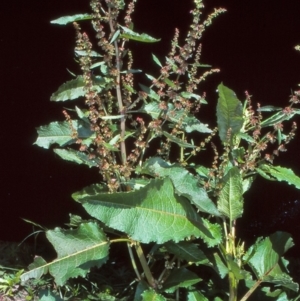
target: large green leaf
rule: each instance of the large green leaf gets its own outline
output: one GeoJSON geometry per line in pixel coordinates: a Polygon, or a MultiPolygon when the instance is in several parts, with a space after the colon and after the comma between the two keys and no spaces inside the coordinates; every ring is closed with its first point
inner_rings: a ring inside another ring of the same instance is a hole
{"type": "MultiPolygon", "coordinates": [[[[63,101],[76,99],[85,95],[87,91],[86,90],[85,88],[86,84],[85,84],[83,76],[78,76],[78,77],[67,82],[63,84],[59,87],[57,91],[52,94],[50,100],[53,101],[63,101]]],[[[93,76],[93,90],[94,90],[99,93],[105,85],[107,80],[99,76],[95,76],[94,78],[93,76]]]]}
{"type": "Polygon", "coordinates": [[[69,23],[77,22],[83,20],[91,20],[92,18],[92,16],[88,14],[75,14],[77,15],[69,16],[64,16],[57,19],[51,21],[50,23],[54,24],[65,25],[69,23]]]}
{"type": "Polygon", "coordinates": [[[238,167],[232,167],[229,171],[224,178],[224,183],[219,195],[218,202],[218,209],[225,217],[229,218],[230,222],[242,216],[243,210],[243,185],[242,178],[239,171],[238,167]]]}
{"type": "Polygon", "coordinates": [[[250,247],[247,253],[244,257],[248,262],[251,267],[255,273],[258,279],[264,282],[269,282],[286,287],[295,291],[299,290],[298,289],[298,284],[294,283],[291,277],[285,273],[286,271],[284,264],[281,257],[288,250],[294,245],[292,240],[290,234],[283,232],[277,232],[264,239],[258,239],[254,246],[250,247]],[[247,257],[250,257],[249,261],[247,257]],[[251,254],[252,256],[248,255],[251,254]]]}
{"type": "Polygon", "coordinates": [[[209,246],[213,246],[219,243],[221,239],[221,231],[220,226],[216,224],[212,224],[199,216],[186,198],[175,194],[171,180],[167,178],[165,179],[154,179],[147,185],[136,191],[115,193],[114,194],[104,193],[100,193],[90,194],[78,192],[72,196],[76,201],[80,202],[88,213],[95,218],[101,221],[111,228],[124,232],[133,239],[145,243],[153,242],[162,243],[172,240],[178,242],[190,236],[201,237],[209,246]]]}
{"type": "Polygon", "coordinates": [[[148,35],[143,33],[144,34],[139,34],[126,27],[125,27],[118,25],[123,29],[123,33],[120,36],[123,38],[137,41],[142,42],[148,43],[159,42],[160,40],[161,39],[156,39],[148,35]]]}
{"type": "Polygon", "coordinates": [[[262,164],[256,170],[262,175],[266,175],[265,179],[269,177],[270,180],[284,181],[291,185],[295,185],[296,189],[300,189],[300,177],[294,174],[294,172],[290,169],[279,166],[274,166],[267,164],[262,164]]]}
{"type": "Polygon", "coordinates": [[[160,115],[161,116],[167,119],[167,120],[177,124],[181,124],[181,128],[182,128],[188,133],[195,131],[203,133],[210,133],[213,131],[205,124],[200,122],[196,117],[191,114],[187,114],[184,109],[178,110],[176,110],[173,104],[168,104],[168,110],[164,112],[162,112],[161,108],[160,110],[159,103],[154,102],[150,102],[141,109],[149,114],[150,114],[153,119],[157,119],[160,115]]]}
{"type": "Polygon", "coordinates": [[[152,176],[169,177],[172,181],[175,188],[175,192],[179,195],[181,195],[189,199],[198,209],[202,211],[216,216],[220,216],[220,213],[213,202],[208,196],[206,190],[202,187],[199,186],[198,180],[194,176],[181,166],[177,164],[169,164],[159,157],[153,157],[146,161],[142,167],[141,173],[148,174],[152,176]]]}
{"type": "MultiPolygon", "coordinates": [[[[72,136],[73,133],[69,123],[66,121],[62,122],[51,122],[49,125],[37,127],[38,138],[34,144],[47,149],[53,144],[57,144],[63,146],[71,144],[75,142],[75,140],[72,136]]],[[[84,141],[89,139],[95,133],[90,130],[89,124],[83,121],[73,120],[72,125],[73,129],[78,132],[78,138],[84,141]]]]}
{"type": "Polygon", "coordinates": [[[232,135],[238,134],[241,129],[243,125],[243,108],[242,104],[238,99],[233,91],[227,87],[222,84],[219,84],[218,89],[219,97],[217,107],[217,120],[220,138],[222,142],[228,142],[228,132],[230,129],[232,135]]]}
{"type": "Polygon", "coordinates": [[[65,230],[58,228],[46,232],[47,237],[54,247],[58,255],[57,259],[50,263],[47,263],[39,257],[35,259],[34,263],[29,266],[30,270],[21,276],[22,281],[25,281],[31,278],[40,278],[43,274],[50,273],[55,278],[55,282],[59,285],[63,285],[68,279],[80,276],[84,277],[88,273],[90,268],[94,266],[99,267],[104,263],[105,263],[108,255],[109,243],[104,233],[95,222],[88,222],[80,225],[77,229],[65,230]]]}

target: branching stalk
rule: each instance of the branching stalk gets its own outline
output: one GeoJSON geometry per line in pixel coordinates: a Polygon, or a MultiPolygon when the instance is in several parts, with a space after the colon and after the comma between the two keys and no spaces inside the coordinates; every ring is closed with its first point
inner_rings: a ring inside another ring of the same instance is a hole
{"type": "MultiPolygon", "coordinates": [[[[117,73],[115,85],[116,85],[116,92],[119,110],[119,111],[122,116],[120,120],[120,127],[121,131],[120,136],[121,156],[122,164],[125,165],[127,156],[126,152],[125,137],[125,117],[122,98],[121,89],[121,78],[120,74],[121,70],[121,62],[118,44],[117,39],[114,43],[116,60],[116,65],[117,73]]],[[[109,21],[109,23],[110,29],[112,34],[116,31],[113,25],[112,18],[110,17],[109,21]]],[[[109,17],[110,15],[111,16],[111,8],[109,8],[109,17]]]]}

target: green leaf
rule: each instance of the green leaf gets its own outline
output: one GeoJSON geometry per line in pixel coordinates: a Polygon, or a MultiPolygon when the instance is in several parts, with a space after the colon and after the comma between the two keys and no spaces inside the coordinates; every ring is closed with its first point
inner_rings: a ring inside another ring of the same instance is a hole
{"type": "MultiPolygon", "coordinates": [[[[192,133],[190,132],[197,131],[203,133],[212,133],[212,130],[208,128],[207,124],[204,124],[199,121],[195,116],[191,114],[187,114],[185,110],[183,109],[179,110],[175,109],[174,105],[172,104],[168,104],[168,110],[163,113],[166,119],[171,122],[178,124],[181,124],[181,128],[185,130],[188,133],[192,133]]],[[[161,114],[162,110],[160,108],[158,103],[152,102],[147,104],[140,110],[149,114],[150,114],[153,119],[157,119],[161,114]]]]}
{"type": "Polygon", "coordinates": [[[121,26],[119,25],[123,30],[123,32],[120,36],[123,38],[138,41],[140,42],[151,43],[160,41],[160,39],[156,39],[148,35],[143,33],[144,34],[139,34],[133,31],[126,27],[121,26]]]}
{"type": "Polygon", "coordinates": [[[157,179],[152,180],[149,184],[136,191],[115,193],[114,194],[104,193],[97,193],[89,195],[78,192],[72,195],[74,199],[82,204],[85,209],[90,215],[106,224],[107,226],[127,234],[133,239],[144,243],[155,242],[160,244],[172,240],[178,242],[190,236],[201,237],[209,246],[213,246],[219,243],[221,239],[221,230],[219,225],[212,224],[198,215],[186,198],[175,195],[173,186],[171,180],[167,178],[163,180],[157,179]]]}
{"type": "MultiPolygon", "coordinates": [[[[65,83],[59,87],[57,91],[53,93],[50,99],[52,101],[63,101],[76,99],[85,95],[86,93],[84,80],[82,76],[79,76],[75,79],[73,79],[65,83]]],[[[105,79],[99,76],[95,76],[93,79],[94,84],[92,88],[94,90],[98,93],[101,92],[102,88],[105,87],[105,79]]]]}
{"type": "Polygon", "coordinates": [[[297,114],[298,116],[300,113],[300,109],[297,109],[293,108],[291,112],[288,114],[284,113],[281,109],[281,111],[276,113],[270,117],[266,119],[261,122],[261,127],[264,127],[273,126],[278,123],[280,123],[284,121],[289,120],[297,114]]]}
{"type": "Polygon", "coordinates": [[[153,54],[152,53],[152,58],[155,63],[159,66],[162,67],[162,65],[158,58],[153,54]]]}
{"type": "Polygon", "coordinates": [[[147,160],[142,167],[141,173],[148,174],[152,176],[169,177],[172,181],[175,188],[175,192],[179,195],[183,196],[190,200],[197,208],[202,211],[216,216],[220,216],[220,214],[212,200],[209,198],[205,189],[199,186],[198,179],[181,166],[177,164],[169,164],[159,157],[154,157],[147,160]]]}
{"type": "Polygon", "coordinates": [[[224,183],[219,195],[218,202],[218,210],[226,217],[230,219],[230,223],[238,218],[242,216],[243,210],[243,187],[242,178],[239,171],[238,167],[232,167],[229,171],[224,178],[224,183]]]}
{"type": "MultiPolygon", "coordinates": [[[[84,50],[75,50],[75,54],[78,56],[82,56],[97,57],[102,57],[104,56],[94,51],[90,51],[88,52],[84,50]]],[[[103,63],[105,63],[104,61],[103,63]]],[[[92,70],[92,67],[91,68],[92,70]]]]}
{"type": "Polygon", "coordinates": [[[228,269],[227,267],[222,260],[218,253],[214,253],[213,256],[213,262],[212,260],[214,270],[219,274],[222,279],[226,278],[225,277],[228,273],[228,269]]]}
{"type": "Polygon", "coordinates": [[[192,99],[190,98],[195,98],[196,100],[200,100],[200,103],[205,104],[207,104],[207,102],[204,98],[203,99],[200,95],[188,92],[181,92],[180,94],[183,98],[192,99]]]}
{"type": "Polygon", "coordinates": [[[140,88],[146,93],[147,93],[147,95],[148,97],[157,101],[160,101],[160,96],[153,90],[146,86],[142,84],[139,84],[140,88]]]}
{"type": "Polygon", "coordinates": [[[65,25],[69,23],[71,23],[84,20],[89,20],[93,19],[92,15],[88,14],[75,14],[77,15],[69,16],[64,16],[57,19],[51,21],[50,23],[54,24],[65,25]]]}
{"type": "Polygon", "coordinates": [[[269,112],[283,110],[279,107],[275,107],[270,105],[266,106],[264,106],[257,109],[257,111],[262,112],[269,112]]]}
{"type": "MultiPolygon", "coordinates": [[[[34,144],[47,149],[53,144],[57,144],[63,146],[71,144],[75,142],[75,139],[71,137],[73,133],[69,123],[66,121],[62,122],[51,122],[49,125],[37,127],[38,137],[34,144]]],[[[73,119],[72,124],[73,129],[78,132],[78,138],[84,140],[90,138],[94,133],[90,129],[88,124],[82,121],[74,120],[73,119]]]]}
{"type": "Polygon", "coordinates": [[[197,245],[191,242],[185,241],[184,241],[177,243],[171,242],[167,242],[165,245],[166,249],[171,253],[175,255],[179,259],[187,261],[189,263],[206,264],[208,263],[208,259],[204,253],[199,249],[197,245]]]}
{"type": "Polygon", "coordinates": [[[110,41],[111,44],[118,38],[120,34],[120,30],[119,30],[115,31],[115,32],[113,36],[110,41]]]}
{"type": "Polygon", "coordinates": [[[109,243],[104,233],[95,222],[88,222],[90,223],[81,224],[77,229],[65,230],[58,228],[54,230],[48,230],[46,233],[48,239],[52,244],[57,252],[58,258],[50,263],[45,263],[45,261],[40,258],[36,258],[33,264],[29,266],[30,270],[21,275],[22,282],[32,278],[39,278],[44,274],[48,272],[54,277],[57,285],[64,285],[68,279],[80,276],[85,277],[91,267],[99,267],[105,263],[108,255],[109,243]]]}
{"type": "Polygon", "coordinates": [[[296,291],[298,290],[298,285],[292,281],[292,278],[285,273],[285,268],[281,258],[283,254],[287,251],[294,245],[292,240],[290,234],[283,232],[279,232],[279,231],[264,239],[259,238],[255,245],[250,247],[247,253],[244,257],[248,257],[251,252],[253,255],[248,262],[258,278],[264,282],[268,282],[283,286],[296,291]],[[252,252],[254,248],[256,252],[252,252]]]}
{"type": "Polygon", "coordinates": [[[188,143],[181,139],[177,137],[172,135],[165,131],[163,131],[163,135],[167,137],[171,142],[175,143],[181,147],[186,149],[187,148],[196,148],[196,146],[192,144],[188,143]]]}
{"type": "Polygon", "coordinates": [[[192,291],[188,292],[188,297],[187,301],[210,301],[199,291],[192,291]]]}
{"type": "Polygon", "coordinates": [[[300,177],[294,174],[293,170],[279,166],[274,166],[267,164],[261,164],[256,170],[261,174],[267,175],[266,176],[266,178],[271,180],[284,181],[291,185],[295,185],[296,189],[300,189],[300,177]]]}
{"type": "Polygon", "coordinates": [[[86,165],[91,168],[92,167],[96,167],[100,164],[99,163],[97,159],[89,159],[89,157],[86,153],[79,151],[78,151],[71,149],[54,149],[54,152],[58,155],[63,159],[69,161],[79,164],[83,164],[86,165]]]}
{"type": "Polygon", "coordinates": [[[63,299],[58,295],[53,292],[49,289],[41,289],[43,290],[39,290],[39,299],[37,300],[42,301],[63,301],[63,299]]]}
{"type": "Polygon", "coordinates": [[[143,297],[142,301],[167,301],[167,299],[153,290],[154,289],[149,289],[151,290],[147,290],[142,293],[142,297],[143,297]]]}
{"type": "Polygon", "coordinates": [[[243,107],[241,102],[237,98],[233,91],[222,84],[219,84],[218,89],[219,97],[217,107],[217,120],[220,138],[222,142],[228,142],[228,131],[231,130],[232,136],[238,134],[243,125],[243,107]]]}
{"type": "Polygon", "coordinates": [[[173,293],[177,288],[184,287],[182,288],[187,288],[197,283],[201,280],[198,275],[193,272],[192,272],[185,268],[180,268],[172,271],[170,276],[168,277],[163,286],[163,290],[169,293],[173,293]]]}

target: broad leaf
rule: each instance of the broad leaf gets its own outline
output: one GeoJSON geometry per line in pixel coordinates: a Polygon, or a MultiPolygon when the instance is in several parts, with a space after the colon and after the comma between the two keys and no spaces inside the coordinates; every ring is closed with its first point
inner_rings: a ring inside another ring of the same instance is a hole
{"type": "Polygon", "coordinates": [[[266,175],[267,180],[268,179],[280,181],[284,181],[291,185],[295,185],[296,189],[300,189],[300,177],[294,174],[294,172],[290,169],[279,166],[274,166],[266,164],[262,164],[264,165],[260,165],[257,169],[258,172],[263,175],[266,175]]]}
{"type": "Polygon", "coordinates": [[[258,278],[264,282],[269,282],[286,287],[293,290],[298,291],[298,285],[291,280],[293,279],[284,272],[286,272],[285,267],[282,261],[282,255],[287,251],[294,245],[292,240],[290,234],[283,232],[277,232],[264,239],[259,239],[257,243],[249,249],[247,253],[244,257],[247,261],[247,257],[252,253],[248,262],[258,278]],[[255,251],[256,252],[252,252],[254,247],[255,251]]]}
{"type": "Polygon", "coordinates": [[[90,159],[88,155],[85,153],[80,151],[76,151],[72,149],[54,149],[54,152],[58,155],[63,159],[69,161],[79,164],[83,164],[86,165],[91,168],[92,167],[96,167],[100,164],[99,163],[97,159],[90,159]]]}
{"type": "MultiPolygon", "coordinates": [[[[49,99],[52,101],[63,101],[76,99],[85,95],[86,93],[85,84],[84,80],[82,76],[78,76],[77,78],[69,81],[60,86],[56,92],[52,94],[51,98],[49,99]]],[[[93,76],[93,82],[94,84],[92,88],[97,92],[101,92],[102,88],[105,87],[106,81],[105,79],[99,76],[95,76],[94,78],[93,76]]]]}
{"type": "Polygon", "coordinates": [[[160,39],[156,39],[148,35],[143,33],[144,34],[139,34],[126,27],[125,27],[118,25],[123,29],[123,33],[120,36],[123,38],[138,41],[140,42],[151,43],[160,41],[160,39]]]}
{"type": "Polygon", "coordinates": [[[90,20],[92,19],[92,15],[86,14],[75,14],[77,15],[69,16],[64,16],[57,19],[51,21],[50,23],[54,24],[65,25],[69,23],[71,23],[84,20],[90,20]]]}
{"type": "Polygon", "coordinates": [[[83,140],[88,139],[95,133],[90,130],[89,124],[77,120],[73,120],[72,125],[73,129],[72,130],[70,125],[67,121],[61,122],[53,122],[45,126],[41,126],[37,128],[38,136],[37,140],[34,144],[47,149],[53,144],[57,144],[61,146],[68,145],[74,143],[76,139],[73,138],[73,130],[77,132],[78,134],[78,138],[83,140]]]}
{"type": "Polygon", "coordinates": [[[78,192],[72,195],[74,199],[82,204],[85,209],[90,215],[104,223],[109,227],[125,233],[133,239],[144,243],[155,242],[160,244],[172,240],[178,242],[190,236],[201,237],[209,246],[213,246],[219,243],[221,239],[221,231],[219,225],[210,223],[198,215],[187,199],[174,193],[174,189],[171,180],[167,178],[163,180],[159,179],[154,179],[147,185],[136,191],[115,193],[114,194],[104,193],[89,194],[78,192]]]}
{"type": "Polygon", "coordinates": [[[190,200],[198,209],[202,211],[216,216],[220,216],[220,214],[212,200],[209,198],[205,189],[199,186],[198,180],[194,176],[181,166],[177,164],[170,164],[166,162],[162,159],[158,157],[153,157],[146,161],[142,167],[141,173],[148,174],[152,176],[157,175],[161,177],[169,177],[172,181],[175,188],[175,192],[179,195],[183,196],[190,200]]]}
{"type": "Polygon", "coordinates": [[[218,202],[218,209],[225,217],[229,218],[230,222],[242,216],[243,210],[243,185],[242,178],[239,171],[238,167],[232,167],[229,171],[224,178],[224,183],[219,195],[218,202]]]}
{"type": "Polygon", "coordinates": [[[228,142],[228,132],[231,131],[231,136],[238,134],[241,129],[243,125],[243,108],[242,104],[238,99],[233,91],[222,84],[219,84],[218,89],[219,97],[217,107],[217,120],[220,138],[222,142],[228,142]]]}
{"type": "Polygon", "coordinates": [[[164,283],[163,288],[163,290],[169,293],[173,293],[176,289],[181,287],[186,288],[190,287],[193,285],[197,283],[201,280],[198,275],[193,272],[192,272],[185,268],[180,268],[178,269],[174,269],[171,273],[171,274],[164,283]]]}
{"type": "Polygon", "coordinates": [[[38,278],[48,272],[55,278],[56,285],[64,285],[68,279],[80,276],[85,277],[91,267],[100,267],[104,262],[105,264],[108,255],[109,243],[104,233],[95,222],[88,222],[80,225],[77,229],[65,230],[58,228],[54,230],[48,230],[46,233],[47,238],[52,244],[57,252],[58,258],[50,263],[46,263],[41,258],[37,258],[31,266],[29,266],[30,270],[21,276],[22,281],[26,281],[30,278],[38,278]]]}

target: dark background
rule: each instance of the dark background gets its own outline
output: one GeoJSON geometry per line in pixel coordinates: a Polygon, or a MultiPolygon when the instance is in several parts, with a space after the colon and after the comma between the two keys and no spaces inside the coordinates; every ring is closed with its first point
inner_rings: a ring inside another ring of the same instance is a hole
{"type": "MultiPolygon", "coordinates": [[[[99,180],[98,171],[62,161],[51,152],[32,145],[37,137],[35,127],[47,124],[51,121],[64,119],[61,113],[64,104],[49,102],[50,95],[64,82],[72,78],[65,68],[78,73],[78,67],[73,58],[75,35],[72,25],[65,26],[51,25],[49,21],[61,16],[90,11],[88,0],[33,0],[4,2],[0,11],[0,90],[1,112],[0,124],[1,154],[0,225],[0,240],[21,240],[32,231],[32,227],[21,220],[21,218],[29,219],[50,228],[67,222],[69,212],[81,214],[83,210],[71,198],[71,193],[99,180]]],[[[282,106],[286,105],[292,90],[296,90],[300,79],[300,53],[294,50],[294,46],[300,43],[299,0],[279,0],[275,1],[261,0],[207,0],[205,13],[211,12],[214,7],[225,7],[229,11],[215,20],[214,24],[204,33],[203,41],[202,63],[207,63],[221,69],[221,73],[210,77],[201,89],[206,91],[209,105],[203,108],[203,121],[215,123],[216,88],[221,81],[236,92],[240,99],[244,100],[244,91],[248,90],[253,97],[253,102],[282,106]]],[[[241,235],[249,241],[257,235],[264,235],[276,230],[290,231],[295,237],[296,244],[300,245],[299,225],[300,207],[299,191],[285,184],[273,184],[264,180],[255,183],[251,192],[246,195],[245,206],[245,218],[239,229],[241,235]]],[[[155,72],[154,64],[150,62],[152,52],[161,58],[169,52],[169,39],[173,37],[175,27],[179,28],[182,36],[186,33],[191,17],[189,13],[192,7],[192,0],[139,0],[134,15],[135,29],[163,39],[160,43],[148,45],[135,44],[135,68],[140,68],[151,74],[155,72]]],[[[299,145],[299,137],[289,145],[289,151],[283,154],[275,163],[292,168],[300,176],[299,145]]]]}

